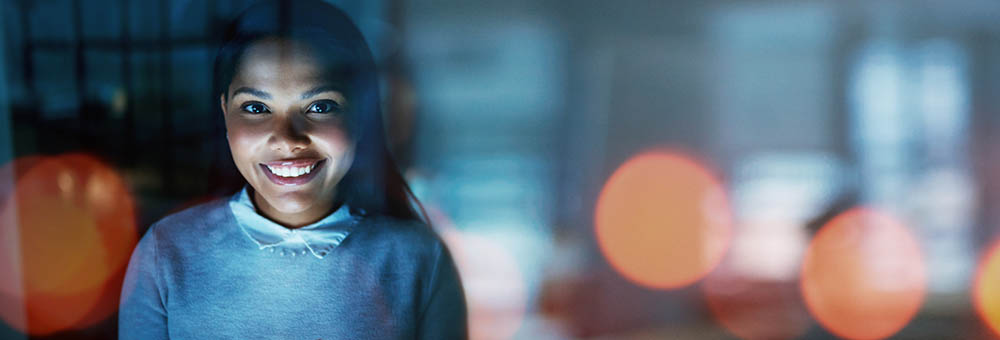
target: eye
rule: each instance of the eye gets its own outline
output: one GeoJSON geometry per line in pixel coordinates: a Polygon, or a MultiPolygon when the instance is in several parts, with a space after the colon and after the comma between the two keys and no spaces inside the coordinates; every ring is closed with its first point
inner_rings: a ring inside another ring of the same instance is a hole
{"type": "Polygon", "coordinates": [[[341,111],[341,105],[331,100],[323,100],[312,103],[307,109],[307,112],[312,113],[336,113],[341,111]]]}
{"type": "Polygon", "coordinates": [[[270,113],[269,109],[264,104],[257,102],[251,102],[243,104],[242,109],[243,111],[248,113],[255,114],[270,113]]]}

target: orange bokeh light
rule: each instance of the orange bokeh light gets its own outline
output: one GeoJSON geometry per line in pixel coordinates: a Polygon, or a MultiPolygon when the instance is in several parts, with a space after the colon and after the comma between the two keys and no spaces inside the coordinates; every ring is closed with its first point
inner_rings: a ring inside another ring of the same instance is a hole
{"type": "Polygon", "coordinates": [[[605,184],[596,206],[595,233],[603,255],[618,272],[632,282],[652,289],[671,289],[688,285],[703,277],[720,262],[729,244],[731,236],[731,214],[724,190],[719,181],[703,166],[683,155],[667,151],[653,151],[639,154],[628,160],[612,174],[605,184]]]}
{"type": "Polygon", "coordinates": [[[498,339],[511,339],[520,328],[525,315],[526,301],[525,283],[514,256],[505,248],[488,238],[469,234],[460,234],[456,232],[446,232],[444,236],[455,255],[455,259],[466,293],[468,307],[470,339],[479,340],[498,339]]]}
{"type": "Polygon", "coordinates": [[[926,293],[926,269],[919,243],[913,234],[899,221],[885,214],[871,209],[855,208],[840,214],[822,227],[813,239],[805,255],[801,271],[801,291],[811,314],[828,330],[841,337],[851,339],[881,339],[893,335],[905,326],[920,309],[926,293]]]}
{"type": "Polygon", "coordinates": [[[973,290],[973,297],[976,310],[979,316],[997,336],[1000,336],[1000,240],[997,240],[985,254],[979,264],[973,290]]]}
{"type": "Polygon", "coordinates": [[[456,229],[448,217],[432,205],[425,203],[425,207],[433,223],[452,254],[461,278],[468,309],[469,335],[471,340],[499,340],[513,338],[520,329],[524,321],[527,305],[527,286],[524,275],[513,253],[501,243],[485,236],[456,229]]]}
{"type": "Polygon", "coordinates": [[[41,335],[87,327],[110,316],[117,309],[117,294],[129,255],[137,240],[133,202],[124,182],[116,172],[92,157],[80,154],[69,154],[60,156],[19,159],[7,165],[3,173],[14,176],[14,186],[0,193],[0,233],[5,243],[0,255],[0,269],[11,274],[0,277],[0,293],[7,302],[0,310],[0,316],[13,327],[32,335],[41,335]]]}

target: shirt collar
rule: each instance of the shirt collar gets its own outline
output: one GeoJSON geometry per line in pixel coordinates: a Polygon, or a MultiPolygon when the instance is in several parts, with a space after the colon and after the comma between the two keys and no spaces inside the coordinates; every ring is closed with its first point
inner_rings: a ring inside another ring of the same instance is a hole
{"type": "Polygon", "coordinates": [[[244,232],[261,250],[280,251],[282,255],[289,252],[293,255],[305,255],[307,251],[317,258],[322,258],[335,248],[348,236],[360,219],[359,215],[352,214],[350,208],[346,203],[341,205],[336,211],[316,222],[297,229],[289,229],[274,222],[259,214],[256,210],[249,196],[247,186],[230,198],[229,205],[240,227],[244,232]]]}

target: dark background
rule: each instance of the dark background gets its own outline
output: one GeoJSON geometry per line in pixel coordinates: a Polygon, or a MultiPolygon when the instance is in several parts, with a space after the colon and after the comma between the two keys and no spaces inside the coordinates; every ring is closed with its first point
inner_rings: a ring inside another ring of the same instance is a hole
{"type": "MultiPolygon", "coordinates": [[[[468,263],[502,273],[462,272],[475,307],[472,319],[475,337],[511,336],[520,339],[732,339],[708,311],[697,284],[670,290],[648,289],[624,279],[603,258],[593,234],[595,204],[605,180],[627,159],[645,150],[668,147],[704,161],[721,178],[740,226],[775,217],[787,222],[788,228],[747,228],[731,251],[753,258],[763,248],[792,256],[762,255],[739,269],[756,279],[795,292],[796,260],[822,220],[853,205],[878,207],[901,217],[920,242],[929,278],[926,299],[917,315],[894,339],[988,339],[994,336],[975,313],[971,286],[980,258],[998,236],[1000,179],[1000,2],[985,0],[785,1],[716,0],[704,1],[572,1],[332,0],[350,14],[370,41],[381,68],[385,116],[390,143],[418,197],[430,208],[442,235],[463,235],[468,246],[486,244],[489,251],[470,252],[468,263]]],[[[134,231],[137,235],[168,213],[232,192],[242,184],[226,149],[217,102],[210,93],[212,62],[223,22],[251,2],[223,0],[4,0],[0,9],[3,53],[0,68],[0,164],[27,157],[85,153],[102,161],[123,179],[135,203],[134,231]]],[[[116,315],[107,315],[104,322],[31,339],[113,339],[116,334],[116,315]]],[[[813,320],[798,337],[812,339],[836,338],[813,320]]],[[[4,324],[0,338],[21,339],[27,336],[4,324]]]]}

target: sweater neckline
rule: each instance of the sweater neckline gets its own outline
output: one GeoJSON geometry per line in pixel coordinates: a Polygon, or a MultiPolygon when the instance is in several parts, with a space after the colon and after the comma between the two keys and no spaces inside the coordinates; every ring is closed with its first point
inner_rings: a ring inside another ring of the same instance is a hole
{"type": "Polygon", "coordinates": [[[361,219],[361,215],[353,213],[351,208],[345,202],[339,208],[322,219],[306,226],[295,229],[285,227],[259,214],[250,198],[247,185],[242,190],[232,196],[229,201],[229,206],[239,226],[248,237],[257,245],[258,249],[284,256],[304,256],[311,253],[315,258],[322,259],[341,243],[351,232],[361,219]]]}

